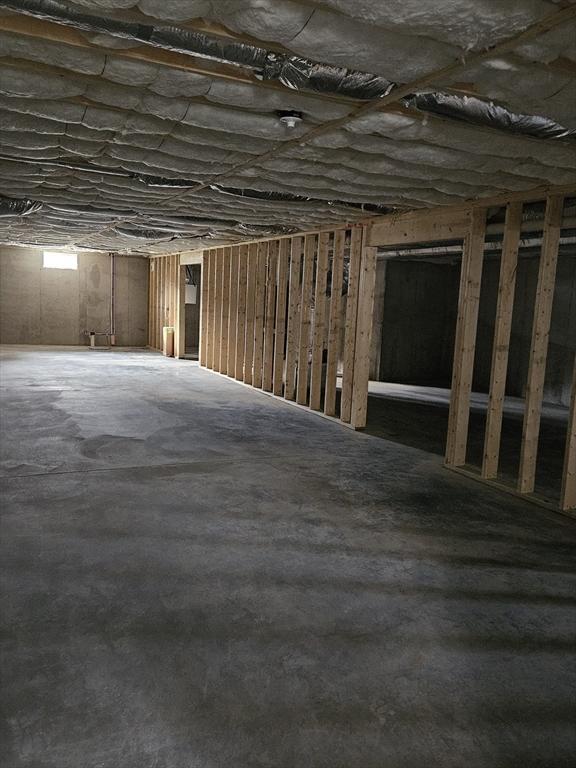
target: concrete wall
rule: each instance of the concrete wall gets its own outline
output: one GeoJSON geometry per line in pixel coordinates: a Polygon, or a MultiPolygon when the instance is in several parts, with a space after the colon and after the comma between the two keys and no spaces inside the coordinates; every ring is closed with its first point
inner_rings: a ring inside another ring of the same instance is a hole
{"type": "MultiPolygon", "coordinates": [[[[419,385],[450,387],[458,295],[460,264],[432,264],[420,261],[405,262],[392,260],[387,261],[379,380],[419,385]]],[[[568,405],[574,356],[576,352],[576,257],[560,256],[554,298],[544,397],[547,402],[568,405]]],[[[538,258],[521,258],[519,262],[507,383],[507,395],[524,397],[529,357],[538,269],[538,258]]],[[[487,259],[484,266],[479,313],[477,344],[473,388],[480,392],[488,392],[499,275],[499,261],[487,259]]]]}
{"type": "Polygon", "coordinates": [[[390,258],[386,265],[386,275],[383,307],[382,340],[380,363],[380,381],[418,384],[425,386],[450,386],[459,280],[459,266],[440,265],[419,261],[396,261],[390,258]]]}
{"type": "MultiPolygon", "coordinates": [[[[110,325],[110,256],[105,253],[78,252],[78,270],[43,269],[42,264],[42,249],[0,246],[0,343],[72,345],[87,344],[88,340],[84,335],[84,330],[107,331],[110,325]]],[[[124,346],[145,346],[147,342],[147,301],[148,261],[142,258],[120,256],[115,259],[116,287],[116,344],[124,346]]]]}

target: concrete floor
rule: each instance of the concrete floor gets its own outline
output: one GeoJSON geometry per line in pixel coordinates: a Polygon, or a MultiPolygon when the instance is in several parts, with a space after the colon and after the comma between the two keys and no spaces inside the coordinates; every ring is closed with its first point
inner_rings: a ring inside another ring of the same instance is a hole
{"type": "MultiPolygon", "coordinates": [[[[449,411],[450,390],[437,388],[379,382],[370,382],[368,408],[367,432],[380,438],[422,449],[442,457],[445,453],[449,411]]],[[[558,508],[560,500],[568,417],[568,408],[558,405],[543,403],[540,428],[535,490],[538,497],[558,508]]],[[[516,490],[519,469],[519,462],[523,423],[524,399],[505,397],[503,417],[498,482],[516,490]]],[[[471,398],[467,456],[468,468],[479,471],[482,463],[485,436],[488,395],[473,392],[471,398]]]]}
{"type": "Polygon", "coordinates": [[[574,664],[576,523],[443,470],[437,455],[345,429],[200,369],[194,362],[167,360],[156,354],[5,347],[1,359],[2,411],[2,658],[3,768],[537,768],[574,766],[576,669],[574,664]]]}

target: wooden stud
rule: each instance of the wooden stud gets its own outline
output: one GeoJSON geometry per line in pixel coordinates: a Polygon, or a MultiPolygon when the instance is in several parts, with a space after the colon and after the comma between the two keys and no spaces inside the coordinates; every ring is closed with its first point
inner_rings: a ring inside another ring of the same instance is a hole
{"type": "Polygon", "coordinates": [[[206,367],[208,354],[207,349],[208,303],[209,299],[208,282],[208,252],[204,251],[201,268],[200,284],[201,282],[200,299],[201,303],[200,310],[199,359],[199,364],[206,367]]]}
{"type": "Polygon", "coordinates": [[[155,314],[155,325],[154,334],[155,338],[154,345],[155,349],[159,350],[161,345],[160,341],[161,335],[161,258],[155,258],[155,265],[156,276],[155,285],[155,305],[156,309],[155,314]]]}
{"type": "Polygon", "coordinates": [[[576,359],[575,359],[572,383],[572,388],[571,403],[568,422],[561,495],[560,508],[564,511],[576,511],[576,359]]]}
{"type": "Polygon", "coordinates": [[[319,236],[314,305],[314,323],[312,353],[310,375],[310,409],[321,410],[321,398],[323,365],[325,333],[326,295],[328,264],[329,233],[321,233],[319,236]]]}
{"type": "Polygon", "coordinates": [[[255,243],[249,246],[247,269],[246,317],[245,353],[244,354],[244,382],[248,384],[252,385],[253,379],[254,343],[255,329],[255,307],[256,285],[258,266],[258,245],[255,243]]]}
{"type": "Polygon", "coordinates": [[[262,388],[263,362],[263,342],[264,320],[266,301],[266,272],[268,249],[268,242],[263,242],[258,245],[255,308],[254,337],[253,380],[252,385],[257,388],[262,388]]]}
{"type": "Polygon", "coordinates": [[[268,261],[266,277],[266,303],[264,325],[264,341],[263,364],[262,387],[265,391],[272,392],[272,385],[274,354],[274,325],[276,306],[276,286],[278,255],[278,241],[274,240],[270,242],[268,252],[268,261]]]}
{"type": "Polygon", "coordinates": [[[354,366],[353,386],[351,416],[350,423],[356,429],[362,429],[366,426],[369,384],[371,342],[376,276],[376,267],[377,247],[364,247],[362,253],[362,259],[359,289],[354,366]]]}
{"type": "Polygon", "coordinates": [[[215,251],[209,250],[204,252],[203,263],[203,269],[205,272],[207,280],[207,307],[206,314],[207,320],[204,332],[206,347],[206,366],[212,370],[214,366],[214,333],[215,269],[215,251]]]}
{"type": "Polygon", "coordinates": [[[228,334],[228,350],[227,367],[226,371],[229,376],[235,377],[236,359],[237,341],[236,337],[238,328],[238,278],[239,256],[239,246],[233,246],[230,250],[229,281],[229,311],[228,334]]]}
{"type": "Polygon", "coordinates": [[[552,196],[547,198],[542,248],[537,286],[525,402],[525,408],[518,483],[518,492],[523,493],[532,493],[534,489],[542,404],[554,290],[564,198],[560,196],[552,196]]]}
{"type": "Polygon", "coordinates": [[[329,328],[327,350],[327,362],[324,407],[324,414],[330,416],[335,416],[338,366],[340,354],[342,327],[342,294],[345,239],[345,231],[337,230],[334,234],[334,240],[331,275],[329,321],[329,328]]]}
{"type": "Polygon", "coordinates": [[[149,264],[148,269],[148,309],[147,342],[147,346],[150,347],[151,345],[152,329],[152,290],[153,268],[153,262],[151,258],[148,261],[149,264]]]}
{"type": "Polygon", "coordinates": [[[176,289],[177,295],[176,314],[175,337],[175,357],[180,358],[184,357],[186,350],[185,325],[186,309],[186,267],[179,264],[179,256],[177,256],[177,276],[176,289]]]}
{"type": "Polygon", "coordinates": [[[220,330],[221,336],[220,353],[219,372],[227,374],[228,358],[228,343],[229,321],[230,287],[230,272],[231,250],[230,246],[223,248],[222,273],[221,314],[221,321],[220,330]]]}
{"type": "Polygon", "coordinates": [[[499,284],[492,355],[492,361],[482,469],[482,477],[488,479],[496,478],[498,470],[502,420],[509,352],[516,281],[519,243],[523,204],[518,202],[508,204],[507,210],[501,258],[499,284]]]}
{"type": "Polygon", "coordinates": [[[356,335],[359,283],[362,252],[362,241],[363,229],[357,226],[351,232],[350,255],[344,341],[342,384],[340,415],[341,420],[348,424],[351,420],[356,335]]]}
{"type": "Polygon", "coordinates": [[[287,300],[289,265],[289,252],[290,240],[284,239],[279,241],[279,250],[277,280],[277,301],[275,323],[275,338],[273,384],[273,395],[282,396],[283,392],[284,366],[286,331],[287,300]]]}
{"type": "Polygon", "coordinates": [[[306,405],[308,400],[309,354],[310,344],[311,310],[315,258],[317,249],[317,238],[314,234],[305,237],[304,252],[304,259],[302,275],[300,321],[298,353],[298,368],[296,402],[302,405],[306,405]]]}
{"type": "Polygon", "coordinates": [[[237,380],[242,381],[244,376],[244,361],[245,347],[246,325],[246,306],[247,274],[248,246],[242,244],[239,248],[239,263],[237,280],[238,288],[237,319],[235,368],[234,376],[237,380]]]}
{"type": "Polygon", "coordinates": [[[486,221],[486,208],[472,209],[470,221],[470,229],[464,241],[461,270],[459,301],[448,428],[446,462],[447,466],[461,466],[465,464],[468,432],[470,401],[472,386],[481,280],[483,264],[486,221]]]}
{"type": "Polygon", "coordinates": [[[289,281],[289,295],[287,327],[286,367],[285,382],[285,399],[294,400],[296,395],[296,369],[298,353],[298,338],[300,323],[300,312],[301,286],[300,277],[302,257],[303,237],[296,236],[291,239],[291,251],[289,281]]]}
{"type": "Polygon", "coordinates": [[[214,313],[213,336],[213,370],[220,372],[221,329],[222,323],[222,282],[223,274],[224,252],[224,248],[218,248],[216,252],[215,277],[215,290],[214,313]]]}
{"type": "Polygon", "coordinates": [[[154,260],[150,257],[149,262],[148,298],[148,332],[147,343],[148,347],[153,348],[154,342],[153,336],[154,332],[154,278],[155,274],[154,269],[154,260]]]}

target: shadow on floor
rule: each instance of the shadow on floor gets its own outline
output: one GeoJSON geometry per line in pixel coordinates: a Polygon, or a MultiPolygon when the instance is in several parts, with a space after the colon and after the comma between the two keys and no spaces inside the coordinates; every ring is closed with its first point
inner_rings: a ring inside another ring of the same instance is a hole
{"type": "MultiPolygon", "coordinates": [[[[448,403],[426,400],[426,395],[409,400],[379,394],[369,396],[366,433],[441,456],[444,456],[448,421],[448,403]]],[[[568,420],[543,416],[540,434],[536,483],[537,492],[548,499],[557,501],[560,492],[567,424],[568,420]]],[[[517,478],[522,431],[522,413],[505,413],[503,422],[499,480],[514,485],[517,478]]],[[[478,405],[471,410],[470,417],[467,462],[473,467],[481,467],[486,417],[485,407],[478,405]]]]}

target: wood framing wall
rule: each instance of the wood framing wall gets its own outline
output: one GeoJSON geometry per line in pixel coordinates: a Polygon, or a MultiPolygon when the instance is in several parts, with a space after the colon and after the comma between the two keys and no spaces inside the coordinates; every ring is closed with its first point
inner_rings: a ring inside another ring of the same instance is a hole
{"type": "MultiPolygon", "coordinates": [[[[550,195],[546,200],[544,227],[535,303],[518,474],[516,490],[521,495],[534,494],[538,457],[538,447],[551,319],[564,199],[563,195],[550,195]]],[[[468,228],[464,239],[449,421],[446,454],[446,465],[453,468],[464,467],[467,462],[468,425],[476,343],[477,323],[486,229],[486,209],[476,208],[470,212],[468,228]]],[[[493,351],[481,478],[488,481],[497,480],[498,474],[504,399],[511,338],[511,329],[523,204],[511,201],[507,206],[500,270],[499,288],[496,312],[493,351]]],[[[576,509],[573,478],[576,471],[574,448],[574,406],[568,427],[563,485],[560,506],[565,511],[576,509]]]]}
{"type": "MultiPolygon", "coordinates": [[[[469,473],[489,483],[496,482],[498,474],[504,400],[511,339],[511,329],[523,208],[524,203],[543,200],[543,195],[529,193],[507,200],[475,201],[470,207],[408,213],[374,220],[368,243],[385,246],[463,240],[463,248],[446,453],[446,466],[469,473]],[[500,268],[499,289],[496,311],[492,361],[482,467],[478,474],[467,462],[469,415],[475,357],[477,328],[488,208],[497,204],[507,206],[500,268]]],[[[551,190],[545,200],[545,213],[527,379],[522,438],[519,450],[519,469],[516,487],[508,490],[533,498],[538,461],[538,445],[561,225],[565,196],[576,194],[576,190],[551,190]]],[[[563,511],[576,512],[576,365],[575,361],[570,414],[568,421],[563,476],[559,507],[563,511]]]]}
{"type": "Polygon", "coordinates": [[[150,258],[148,331],[148,347],[161,351],[163,343],[163,328],[166,326],[174,328],[175,334],[174,344],[175,356],[179,357],[184,351],[184,328],[185,288],[179,254],[150,258]]]}
{"type": "Polygon", "coordinates": [[[339,419],[355,428],[362,428],[366,424],[372,319],[376,265],[376,249],[365,245],[367,227],[354,226],[349,228],[206,250],[204,254],[202,293],[202,330],[200,352],[201,365],[287,400],[339,419]],[[340,371],[342,375],[341,395],[336,391],[340,371]]]}
{"type": "MultiPolygon", "coordinates": [[[[446,451],[447,467],[471,473],[487,483],[497,480],[518,256],[524,204],[544,199],[542,189],[503,197],[474,201],[465,206],[377,217],[352,226],[203,250],[202,256],[200,365],[359,429],[366,425],[375,293],[377,247],[463,240],[463,248],[451,396],[446,451]],[[488,209],[498,206],[506,206],[483,460],[477,472],[467,464],[468,428],[488,209]]],[[[526,403],[516,492],[532,498],[538,462],[538,443],[551,316],[564,198],[576,195],[576,190],[560,187],[548,189],[526,389],[526,403]]],[[[160,350],[164,325],[176,328],[176,354],[183,354],[184,283],[178,255],[150,259],[149,346],[160,350]]],[[[576,373],[575,369],[568,428],[560,506],[564,511],[576,511],[576,373]]]]}

